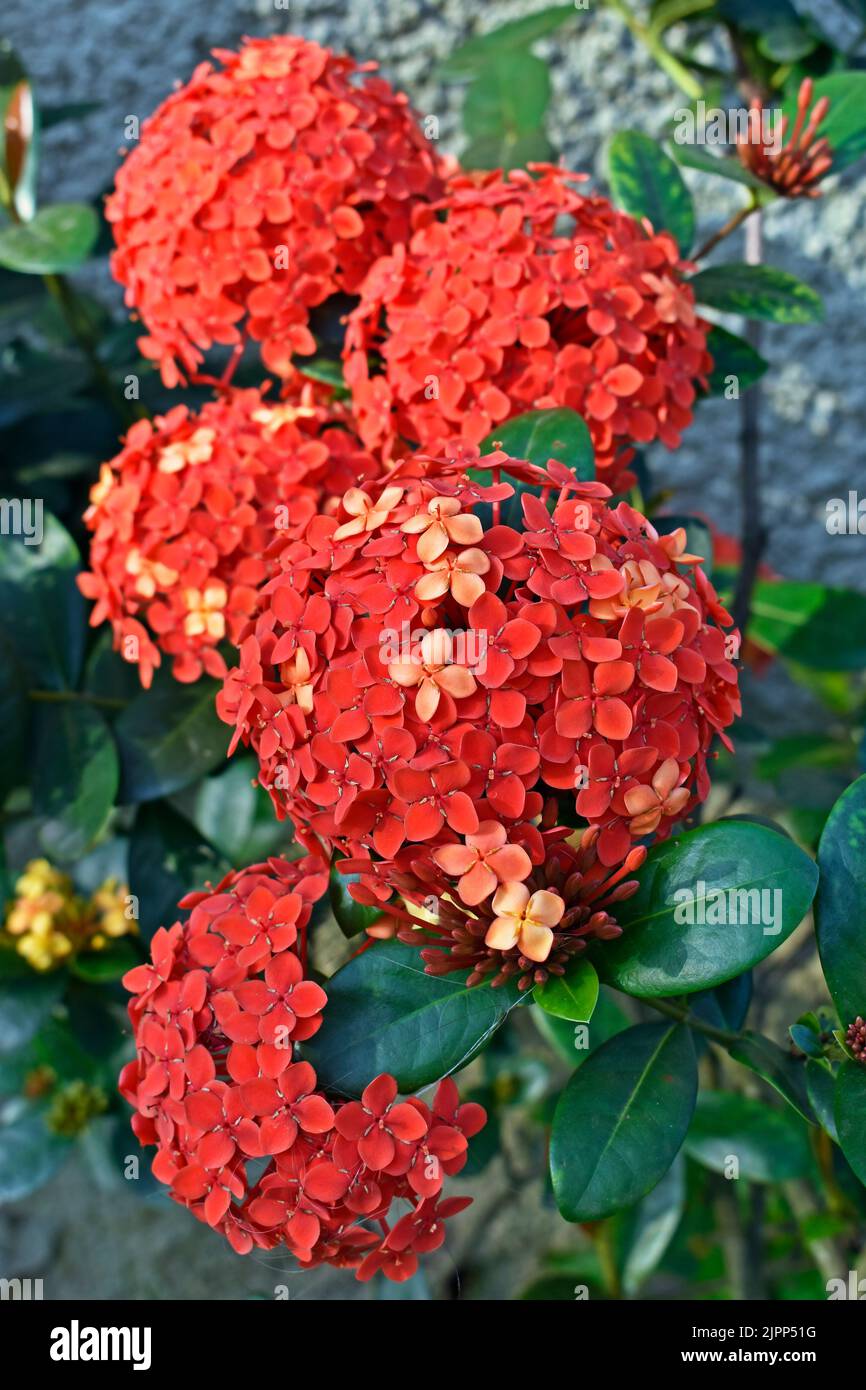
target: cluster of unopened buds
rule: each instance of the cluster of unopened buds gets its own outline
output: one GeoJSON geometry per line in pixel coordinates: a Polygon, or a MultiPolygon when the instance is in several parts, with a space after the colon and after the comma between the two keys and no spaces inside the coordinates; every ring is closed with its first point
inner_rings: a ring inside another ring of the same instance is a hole
{"type": "Polygon", "coordinates": [[[706,349],[707,324],[699,318],[674,237],[614,209],[606,199],[577,192],[583,177],[541,164],[525,172],[455,175],[438,204],[416,206],[411,239],[379,259],[360,287],[360,303],[347,320],[345,372],[363,439],[389,453],[400,436],[435,454],[456,434],[476,445],[511,416],[536,408],[569,407],[584,417],[591,431],[599,477],[616,492],[628,485],[633,445],[657,440],[675,449],[713,362],[706,349]]]}
{"type": "Polygon", "coordinates": [[[335,514],[314,517],[303,536],[286,543],[217,705],[239,740],[252,744],[278,814],[290,816],[302,841],[345,857],[339,868],[358,876],[351,892],[362,901],[385,908],[396,888],[415,902],[429,896],[432,873],[444,904],[436,924],[456,967],[472,965],[475,978],[530,972],[539,980],[592,937],[617,934],[607,906],[634,888],[629,876],[643,858],[640,841],[665,837],[707,793],[709,747],[740,711],[731,621],[680,529],[664,536],[626,502],[613,506],[604,484],[583,482],[555,460],[543,468],[458,445],[448,460],[408,459],[384,479],[347,493],[335,514]],[[549,885],[556,864],[562,891],[549,885]],[[588,831],[576,841],[568,826],[588,831]],[[501,520],[505,502],[514,524],[501,520]],[[477,481],[482,465],[492,480],[477,481]]]}
{"type": "Polygon", "coordinates": [[[44,859],[30,861],[15,882],[13,896],[7,908],[0,941],[3,945],[10,946],[36,970],[43,972],[56,968],[81,953],[104,950],[113,940],[138,933],[137,923],[130,911],[131,900],[126,886],[108,878],[88,899],[77,894],[71,879],[44,859]]]}
{"type": "Polygon", "coordinates": [[[220,678],[227,671],[220,645],[235,640],[255,606],[258,588],[270,572],[266,553],[276,537],[292,537],[337,493],[376,474],[379,464],[358,442],[345,409],[322,387],[293,377],[278,400],[255,389],[227,391],[196,414],[181,404],[153,422],[141,420],[128,431],[122,451],[102,468],[84,519],[92,534],[89,571],[78,580],[84,594],[95,601],[90,623],[112,622],[116,649],[138,667],[142,683],[148,687],[164,653],[171,658],[173,676],[184,683],[196,680],[203,671],[220,678]]]}
{"type": "MultiPolygon", "coordinates": [[[[829,142],[817,133],[830,107],[830,101],[825,95],[813,103],[814,84],[811,78],[805,78],[800,85],[793,128],[789,130],[789,117],[781,117],[780,137],[788,136],[778,150],[768,146],[762,139],[754,139],[750,134],[738,139],[736,147],[741,163],[747,169],[781,196],[791,198],[820,196],[819,181],[830,171],[833,160],[829,142]]],[[[756,96],[750,108],[762,124],[764,114],[761,101],[756,96]]]]}
{"type": "Polygon", "coordinates": [[[469,1204],[468,1199],[441,1196],[444,1179],[465,1166],[468,1140],[485,1124],[485,1111],[475,1103],[461,1104],[453,1081],[442,1080],[430,1105],[414,1096],[399,1100],[395,1078],[384,1074],[372,1079],[358,1100],[344,1100],[320,1088],[314,1067],[295,1050],[321,1028],[327,993],[306,974],[306,936],[312,903],[326,890],[328,870],[318,858],[275,860],[230,874],[216,889],[191,894],[181,902],[189,918],[155,934],[149,962],[126,974],[137,1054],[121,1073],[120,1090],[134,1107],[133,1128],[141,1143],[157,1145],[153,1174],[199,1219],[223,1234],[238,1253],[285,1246],[305,1268],[324,1263],[354,1269],[362,1281],[379,1271],[392,1280],[408,1280],[417,1269],[418,1255],[436,1249],[444,1240],[444,1221],[469,1204]]]}

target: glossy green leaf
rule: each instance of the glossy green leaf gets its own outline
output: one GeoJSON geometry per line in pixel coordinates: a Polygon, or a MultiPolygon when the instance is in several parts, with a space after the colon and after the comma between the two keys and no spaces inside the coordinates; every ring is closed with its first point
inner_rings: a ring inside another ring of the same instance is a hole
{"type": "Polygon", "coordinates": [[[544,468],[552,458],[571,468],[582,481],[592,481],[595,477],[594,451],[588,427],[580,415],[567,407],[527,412],[515,417],[500,425],[481,443],[482,455],[491,453],[497,445],[513,459],[525,460],[544,468]]]}
{"type": "Polygon", "coordinates": [[[815,916],[818,947],[828,988],[844,1029],[857,1016],[866,1014],[866,776],[862,776],[836,801],[825,826],[817,851],[820,878],[815,901],[815,916]]]}
{"type": "Polygon", "coordinates": [[[707,336],[707,348],[713,358],[713,368],[708,378],[710,395],[723,397],[730,384],[729,378],[736,377],[740,394],[746,390],[763,376],[770,365],[746,340],[717,325],[713,325],[707,336]]]}
{"type": "Polygon", "coordinates": [[[648,218],[655,232],[668,231],[673,235],[682,253],[687,254],[693,244],[695,223],[691,195],[675,162],[656,141],[637,131],[622,131],[613,136],[608,149],[608,176],[615,204],[637,218],[648,218]]]}
{"type": "Polygon", "coordinates": [[[40,704],[35,711],[33,731],[35,742],[31,781],[35,812],[50,822],[45,831],[53,853],[64,861],[84,854],[105,827],[113,806],[119,783],[119,762],[114,742],[106,720],[98,709],[82,701],[71,700],[56,704],[40,704]]]}
{"type": "Polygon", "coordinates": [[[770,1039],[749,1029],[737,1043],[730,1045],[728,1050],[731,1057],[757,1074],[771,1086],[809,1123],[816,1124],[816,1118],[808,1096],[804,1061],[796,1059],[770,1039]]]}
{"type": "Polygon", "coordinates": [[[77,268],[87,259],[97,240],[99,225],[95,211],[88,204],[54,204],[41,210],[29,222],[0,228],[0,265],[17,272],[38,275],[68,272],[77,268]]]}
{"type": "Polygon", "coordinates": [[[371,1079],[383,1071],[396,1076],[401,1092],[412,1092],[456,1070],[473,1058],[521,999],[515,984],[493,989],[485,983],[467,989],[463,972],[435,978],[424,974],[424,964],[416,947],[395,942],[376,943],[352,959],[327,981],[328,1007],[321,1030],[302,1050],[316,1070],[321,1085],[342,1095],[358,1096],[371,1079]]]}
{"type": "Polygon", "coordinates": [[[699,1097],[694,1117],[685,1144],[686,1153],[704,1166],[729,1177],[733,1177],[731,1159],[737,1160],[737,1177],[760,1183],[775,1183],[804,1176],[810,1171],[811,1161],[806,1126],[791,1110],[775,1110],[763,1102],[743,1096],[715,1091],[703,1091],[699,1097]]]}
{"type": "Polygon", "coordinates": [[[205,677],[193,684],[182,685],[172,681],[139,694],[116,721],[115,730],[121,761],[121,799],[125,802],[149,801],[176,791],[201,777],[225,759],[229,732],[216,713],[215,699],[219,684],[205,677]]]}
{"type": "Polygon", "coordinates": [[[749,633],[761,646],[812,669],[827,671],[858,671],[866,668],[866,595],[856,591],[829,587],[807,581],[759,580],[755,587],[749,633]]]}
{"type": "Polygon", "coordinates": [[[671,144],[677,163],[704,173],[708,173],[743,185],[763,194],[767,197],[772,197],[765,184],[748,170],[737,158],[710,154],[706,147],[687,143],[679,143],[675,138],[671,144]]]}
{"type": "Polygon", "coordinates": [[[43,1108],[29,1105],[20,1108],[7,1123],[0,1124],[0,1203],[16,1201],[39,1188],[52,1177],[68,1156],[71,1146],[70,1141],[53,1134],[46,1127],[43,1108]]]}
{"type": "Polygon", "coordinates": [[[638,1024],[604,1044],[571,1077],[557,1104],[551,1136],[550,1163],[554,1194],[561,1214],[568,1221],[580,1222],[601,1219],[637,1202],[663,1177],[681,1147],[693,1113],[697,1088],[697,1064],[689,1030],[682,1025],[638,1024]]]}
{"type": "Polygon", "coordinates": [[[655,0],[651,7],[649,28],[652,33],[660,35],[673,25],[695,18],[700,17],[701,13],[714,8],[716,0],[655,0]]]}
{"type": "Polygon", "coordinates": [[[834,1111],[839,1143],[844,1155],[860,1182],[866,1185],[866,1065],[847,1059],[842,1065],[836,1077],[834,1111]]]}
{"type": "Polygon", "coordinates": [[[193,825],[166,803],[154,802],[143,806],[138,810],[131,838],[129,856],[129,884],[131,893],[138,898],[140,932],[147,943],[159,926],[171,926],[180,916],[176,905],[184,895],[209,883],[217,884],[231,866],[197,831],[193,825]]]}
{"type": "Polygon", "coordinates": [[[809,1100],[820,1123],[835,1143],[840,1142],[835,1117],[835,1076],[827,1064],[808,1058],[806,1062],[806,1083],[809,1100]]]}
{"type": "Polygon", "coordinates": [[[624,1292],[633,1297],[662,1259],[683,1216],[686,1196],[684,1159],[680,1152],[660,1182],[641,1200],[635,1211],[629,1237],[628,1248],[623,1264],[622,1280],[624,1292]]]}
{"type": "Polygon", "coordinates": [[[748,318],[791,324],[809,323],[821,320],[825,314],[820,296],[807,285],[789,273],[770,266],[739,263],[727,263],[709,267],[699,272],[689,281],[698,302],[725,312],[741,314],[748,318]]]}
{"type": "MultiPolygon", "coordinates": [[[[5,535],[0,546],[0,609],[4,616],[5,628],[30,687],[55,690],[75,686],[81,667],[86,629],[84,600],[75,582],[80,563],[78,550],[69,534],[49,512],[42,512],[42,542],[33,545],[17,535],[5,535]]],[[[22,519],[34,539],[38,539],[37,516],[22,511],[22,519]]]]}
{"type": "Polygon", "coordinates": [[[599,983],[596,971],[588,960],[579,956],[568,967],[562,976],[549,976],[545,983],[534,988],[534,999],[547,1013],[575,1022],[590,1022],[598,999],[599,983]]]}
{"type": "Polygon", "coordinates": [[[793,932],[807,912],[816,888],[817,870],[812,860],[782,833],[752,822],[731,820],[703,826],[653,846],[639,874],[640,887],[635,895],[617,906],[617,915],[624,935],[603,945],[592,957],[601,977],[625,992],[642,998],[686,994],[716,986],[742,973],[770,954],[793,932]]]}

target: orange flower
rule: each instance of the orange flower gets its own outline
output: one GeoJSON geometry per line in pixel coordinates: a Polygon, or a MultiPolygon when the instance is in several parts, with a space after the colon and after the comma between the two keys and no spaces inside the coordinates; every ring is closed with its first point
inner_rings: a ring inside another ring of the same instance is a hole
{"type": "Polygon", "coordinates": [[[468,608],[485,592],[485,586],[481,576],[487,574],[490,568],[490,559],[483,551],[473,547],[462,551],[458,554],[448,551],[438,559],[425,565],[428,572],[415,585],[415,594],[423,603],[438,599],[449,592],[460,606],[468,608]]]}
{"type": "Polygon", "coordinates": [[[624,795],[625,805],[632,818],[629,824],[629,832],[636,837],[642,837],[656,830],[663,816],[678,816],[683,812],[690,798],[690,793],[687,787],[680,785],[683,775],[676,758],[669,758],[664,760],[655,772],[649,785],[641,784],[626,791],[624,795]]]}
{"type": "Polygon", "coordinates": [[[451,636],[446,629],[436,629],[425,634],[421,640],[419,658],[389,663],[388,674],[399,685],[406,687],[417,687],[415,702],[416,716],[425,722],[433,718],[439,706],[441,693],[445,691],[455,699],[468,697],[476,690],[476,683],[472,674],[466,667],[451,663],[453,645],[451,636]]]}
{"type": "Polygon", "coordinates": [[[401,530],[408,534],[417,534],[420,538],[417,543],[417,553],[420,560],[429,566],[443,555],[450,542],[461,545],[472,546],[482,539],[483,531],[480,520],[472,514],[462,513],[459,500],[447,497],[435,497],[428,503],[426,512],[420,512],[403,523],[401,530]]]}

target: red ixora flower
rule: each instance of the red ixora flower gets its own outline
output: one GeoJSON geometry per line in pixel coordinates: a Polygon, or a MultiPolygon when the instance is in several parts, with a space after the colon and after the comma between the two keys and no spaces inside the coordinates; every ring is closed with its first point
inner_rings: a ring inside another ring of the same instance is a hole
{"type": "Polygon", "coordinates": [[[400,918],[393,892],[423,906],[434,882],[440,925],[461,946],[454,959],[481,975],[556,969],[590,937],[616,934],[605,904],[624,896],[623,880],[643,861],[637,841],[667,836],[708,793],[707,760],[740,709],[731,621],[679,529],[665,536],[626,502],[613,506],[606,485],[582,482],[554,460],[544,470],[497,453],[484,457],[492,479],[484,486],[466,472],[472,453],[460,443],[452,460],[406,459],[386,476],[347,493],[339,510],[312,518],[303,536],[285,543],[240,645],[241,658],[218,696],[218,710],[258,755],[261,777],[280,816],[290,816],[302,843],[346,856],[340,867],[358,877],[351,894],[400,918]],[[479,595],[424,582],[470,547],[485,560],[473,570],[483,587],[479,595]],[[570,834],[579,829],[564,894],[543,878],[549,848],[570,834]],[[501,472],[525,485],[522,525],[501,525],[500,506],[516,492],[501,472]]]}
{"type": "Polygon", "coordinates": [[[764,122],[765,113],[759,98],[753,100],[749,108],[756,128],[738,136],[736,147],[741,163],[779,195],[790,198],[820,196],[820,189],[815,186],[832,168],[832,152],[828,140],[818,135],[818,130],[830,107],[830,98],[822,97],[813,104],[813,80],[807,76],[799,87],[794,125],[789,135],[789,117],[783,116],[779,135],[788,137],[778,150],[767,144],[764,122]]]}
{"type": "Polygon", "coordinates": [[[669,234],[615,210],[604,198],[583,196],[574,187],[582,178],[546,164],[525,172],[455,175],[440,203],[415,208],[409,245],[397,245],[373,266],[360,289],[360,302],[349,318],[345,346],[346,374],[364,440],[392,451],[400,437],[436,454],[455,432],[476,445],[511,416],[533,408],[569,406],[585,417],[592,434],[599,476],[617,492],[626,483],[632,443],[658,440],[675,449],[712,361],[706,349],[707,325],[698,317],[675,242],[669,234]]]}
{"type": "Polygon", "coordinates": [[[195,681],[203,671],[220,678],[227,671],[219,644],[234,641],[254,610],[258,588],[271,571],[265,553],[276,537],[286,538],[302,532],[309,519],[349,487],[378,472],[377,461],[357,443],[346,409],[328,399],[330,391],[295,377],[284,387],[282,399],[271,399],[258,389],[228,391],[195,414],[182,404],[154,422],[138,421],[128,432],[121,453],[102,467],[84,518],[92,534],[89,571],[79,578],[82,593],[95,601],[90,623],[111,622],[117,650],[137,667],[146,687],[164,654],[171,658],[174,677],[183,682],[195,681]]]}
{"type": "Polygon", "coordinates": [[[372,262],[408,234],[410,210],[417,201],[438,197],[442,187],[437,156],[416,121],[406,97],[372,74],[375,64],[359,64],[298,36],[281,35],[246,41],[239,51],[214,50],[219,67],[206,62],[143,125],[140,139],[120,169],[105,211],[117,241],[111,269],[148,331],[139,344],[144,355],[156,361],[169,388],[196,371],[212,344],[239,346],[247,336],[260,342],[266,367],[281,376],[289,374],[292,356],[316,351],[309,325],[311,310],[339,291],[354,293],[372,262]]]}
{"type": "Polygon", "coordinates": [[[222,1233],[239,1254],[284,1245],[305,1266],[326,1263],[354,1269],[363,1281],[380,1269],[390,1279],[403,1280],[415,1273],[418,1255],[437,1248],[444,1238],[443,1221],[468,1205],[467,1199],[441,1197],[444,1179],[464,1167],[469,1139],[482,1128],[487,1115],[476,1103],[461,1104],[453,1080],[441,1082],[430,1105],[416,1096],[398,1100],[396,1080],[385,1073],[373,1079],[356,1102],[325,1094],[310,1062],[297,1056],[296,1046],[318,1031],[328,999],[322,987],[305,976],[306,936],[312,905],[327,889],[328,865],[313,856],[291,862],[276,859],[229,874],[217,887],[189,894],[181,903],[189,918],[154,934],[150,961],[125,975],[137,1055],[121,1072],[120,1091],[134,1108],[133,1129],[142,1144],[157,1146],[152,1172],[200,1220],[222,1233]]]}

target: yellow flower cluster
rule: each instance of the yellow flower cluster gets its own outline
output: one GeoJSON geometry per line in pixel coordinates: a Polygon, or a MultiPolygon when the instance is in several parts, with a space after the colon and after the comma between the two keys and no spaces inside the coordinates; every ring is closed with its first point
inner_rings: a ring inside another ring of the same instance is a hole
{"type": "Polygon", "coordinates": [[[15,896],[7,911],[3,933],[35,970],[48,971],[84,951],[102,950],[114,939],[138,932],[135,920],[127,915],[128,888],[114,879],[107,879],[88,900],[76,894],[71,879],[42,858],[29,862],[15,884],[15,896]]]}

